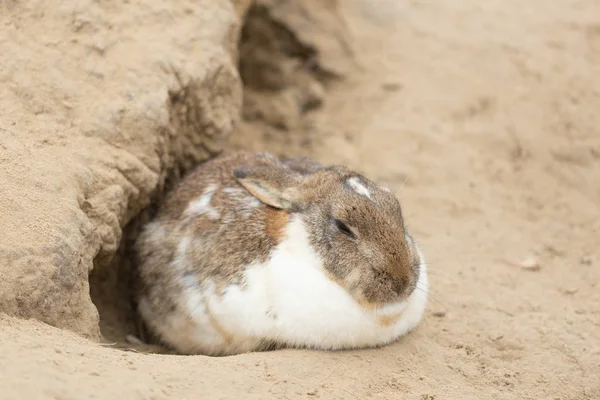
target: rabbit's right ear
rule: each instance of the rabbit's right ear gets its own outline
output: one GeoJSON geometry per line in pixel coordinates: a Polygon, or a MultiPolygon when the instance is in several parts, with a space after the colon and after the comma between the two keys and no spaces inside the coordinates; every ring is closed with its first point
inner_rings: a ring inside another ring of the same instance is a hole
{"type": "Polygon", "coordinates": [[[296,188],[303,180],[302,175],[290,169],[265,166],[255,166],[238,168],[234,170],[234,176],[240,184],[246,188],[252,195],[262,202],[270,206],[280,209],[289,210],[293,207],[297,200],[298,192],[296,188]]]}

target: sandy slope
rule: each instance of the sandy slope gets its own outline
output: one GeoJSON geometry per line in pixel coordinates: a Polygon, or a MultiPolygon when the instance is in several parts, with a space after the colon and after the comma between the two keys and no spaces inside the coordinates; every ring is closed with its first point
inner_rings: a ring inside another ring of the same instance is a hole
{"type": "MultiPolygon", "coordinates": [[[[600,6],[595,0],[570,0],[561,2],[501,0],[477,1],[383,1],[348,7],[346,20],[355,37],[363,73],[333,89],[324,110],[315,115],[311,136],[318,138],[313,153],[325,162],[345,162],[399,191],[407,220],[430,262],[433,291],[429,310],[421,327],[393,346],[377,350],[331,353],[290,350],[223,358],[146,355],[106,348],[37,322],[0,318],[0,398],[98,398],[157,399],[170,398],[251,399],[282,398],[359,399],[600,399],[600,86],[600,6]],[[539,261],[539,270],[522,268],[520,262],[530,257],[539,261]]],[[[253,147],[281,150],[283,139],[268,136],[253,147]]],[[[301,146],[286,152],[302,152],[301,146]]]]}

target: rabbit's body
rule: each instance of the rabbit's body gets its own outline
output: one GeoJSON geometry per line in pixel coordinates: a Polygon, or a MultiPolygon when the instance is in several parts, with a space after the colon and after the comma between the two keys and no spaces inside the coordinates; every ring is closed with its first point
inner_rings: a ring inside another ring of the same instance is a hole
{"type": "MultiPolygon", "coordinates": [[[[170,197],[155,221],[148,225],[139,240],[141,290],[138,297],[138,310],[149,329],[164,342],[183,354],[227,355],[281,346],[333,349],[369,347],[389,343],[418,325],[426,303],[427,277],[423,258],[409,236],[396,237],[385,230],[378,232],[378,243],[397,239],[400,250],[391,253],[409,267],[384,270],[388,260],[378,254],[371,243],[362,247],[366,237],[354,237],[352,242],[340,242],[338,246],[353,245],[334,257],[330,254],[342,234],[316,216],[281,202],[263,182],[283,182],[282,178],[268,175],[274,170],[293,175],[294,179],[303,182],[322,170],[316,163],[282,162],[268,155],[239,153],[216,159],[200,167],[186,178],[170,197]],[[359,251],[357,266],[362,265],[360,260],[373,257],[368,267],[383,265],[375,271],[352,267],[352,251],[359,251]],[[242,168],[262,167],[261,183],[251,182],[253,170],[238,171],[242,168]],[[389,283],[396,275],[406,284],[400,286],[389,283]],[[315,234],[315,227],[322,227],[326,234],[315,234]]],[[[358,184],[350,174],[345,180],[361,199],[354,199],[356,212],[361,212],[361,201],[385,203],[388,195],[373,192],[372,183],[358,184]]],[[[306,210],[318,201],[312,198],[297,202],[306,210]]],[[[314,181],[310,188],[319,188],[319,182],[314,181]]],[[[313,195],[327,195],[327,190],[313,195]]]]}

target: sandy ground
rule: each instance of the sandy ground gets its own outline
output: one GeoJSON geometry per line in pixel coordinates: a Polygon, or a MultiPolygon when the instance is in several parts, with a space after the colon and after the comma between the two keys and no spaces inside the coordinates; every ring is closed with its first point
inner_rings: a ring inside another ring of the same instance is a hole
{"type": "Polygon", "coordinates": [[[600,146],[600,5],[596,0],[524,1],[511,0],[417,1],[378,0],[375,4],[348,6],[347,22],[357,42],[357,57],[363,72],[332,89],[324,109],[311,116],[311,125],[304,131],[275,136],[247,127],[244,142],[254,137],[253,148],[301,154],[307,141],[293,136],[303,134],[312,141],[311,152],[325,163],[345,163],[394,188],[403,201],[405,218],[431,264],[432,296],[423,325],[397,343],[383,349],[346,352],[318,352],[291,350],[219,358],[148,355],[108,348],[36,322],[0,317],[0,399],[50,398],[153,399],[177,398],[254,399],[591,399],[600,399],[600,146]],[[285,149],[285,139],[292,138],[295,144],[285,149]]]}

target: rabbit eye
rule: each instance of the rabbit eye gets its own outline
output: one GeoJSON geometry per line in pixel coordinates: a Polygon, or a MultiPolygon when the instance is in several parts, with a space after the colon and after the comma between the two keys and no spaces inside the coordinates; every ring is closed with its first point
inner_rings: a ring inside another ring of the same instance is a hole
{"type": "Polygon", "coordinates": [[[354,233],[353,233],[347,225],[341,221],[337,219],[333,219],[337,229],[342,233],[349,237],[354,239],[355,237],[354,233]]]}

